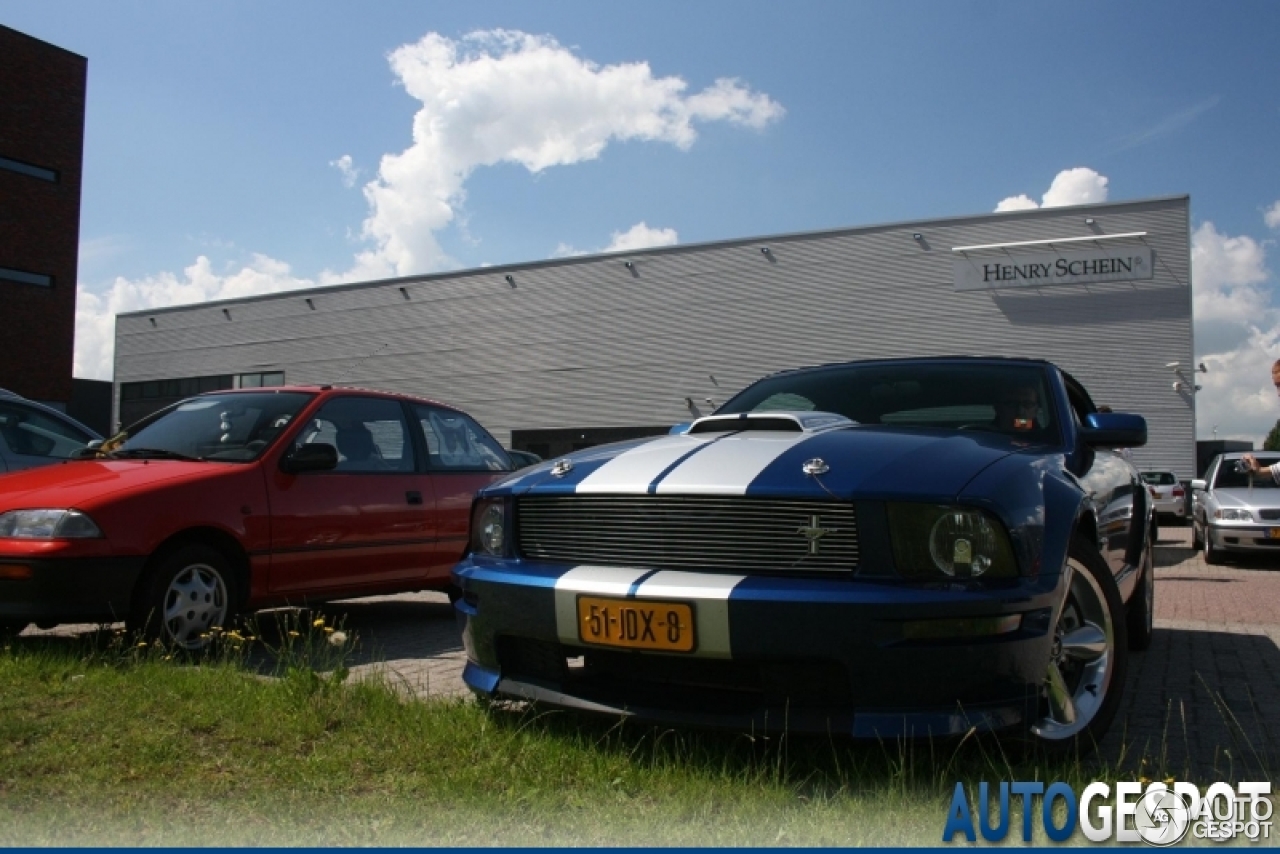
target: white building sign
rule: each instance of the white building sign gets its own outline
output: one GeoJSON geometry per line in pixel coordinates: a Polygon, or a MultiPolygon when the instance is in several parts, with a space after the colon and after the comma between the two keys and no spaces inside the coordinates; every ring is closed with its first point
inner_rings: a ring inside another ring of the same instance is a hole
{"type": "Polygon", "coordinates": [[[1115,247],[1088,251],[1056,252],[1021,255],[958,256],[953,261],[954,290],[962,291],[1051,286],[1106,282],[1148,280],[1153,278],[1152,251],[1149,247],[1115,247]]]}

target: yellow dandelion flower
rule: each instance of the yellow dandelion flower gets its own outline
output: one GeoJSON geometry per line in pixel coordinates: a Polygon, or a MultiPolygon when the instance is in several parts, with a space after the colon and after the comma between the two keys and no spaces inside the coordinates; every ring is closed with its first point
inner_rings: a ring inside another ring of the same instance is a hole
{"type": "Polygon", "coordinates": [[[294,630],[288,630],[288,636],[293,638],[300,637],[300,633],[294,630]]]}
{"type": "Polygon", "coordinates": [[[334,633],[334,629],[333,627],[325,626],[324,629],[325,633],[330,634],[334,633]]]}
{"type": "Polygon", "coordinates": [[[138,648],[143,648],[147,647],[147,643],[145,642],[138,642],[137,647],[138,648]]]}
{"type": "Polygon", "coordinates": [[[324,617],[315,619],[312,623],[313,627],[319,628],[324,626],[325,622],[324,617]]]}
{"type": "Polygon", "coordinates": [[[1139,782],[1144,786],[1148,785],[1152,781],[1148,777],[1144,776],[1139,776],[1139,782]]]}

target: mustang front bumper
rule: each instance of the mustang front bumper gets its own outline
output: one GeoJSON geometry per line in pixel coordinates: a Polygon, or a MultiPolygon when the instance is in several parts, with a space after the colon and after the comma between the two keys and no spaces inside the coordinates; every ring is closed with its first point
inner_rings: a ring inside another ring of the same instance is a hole
{"type": "Polygon", "coordinates": [[[564,567],[470,557],[454,571],[463,595],[457,604],[468,661],[463,680],[477,693],[491,697],[529,700],[552,706],[636,717],[644,720],[758,731],[842,732],[861,737],[945,735],[1018,726],[1035,714],[1050,655],[1054,609],[1062,598],[1062,575],[1018,579],[999,586],[957,582],[926,586],[851,579],[767,577],[601,567],[564,567]],[[592,635],[577,604],[582,598],[657,606],[665,614],[669,603],[689,605],[696,639],[688,653],[628,648],[592,635]]]}

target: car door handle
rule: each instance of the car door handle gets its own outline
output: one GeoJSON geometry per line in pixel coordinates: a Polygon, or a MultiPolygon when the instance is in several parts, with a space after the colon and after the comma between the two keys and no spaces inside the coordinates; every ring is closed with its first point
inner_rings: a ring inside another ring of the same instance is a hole
{"type": "Polygon", "coordinates": [[[423,503],[422,494],[418,491],[408,491],[404,494],[406,495],[407,503],[411,505],[422,505],[423,503]]]}

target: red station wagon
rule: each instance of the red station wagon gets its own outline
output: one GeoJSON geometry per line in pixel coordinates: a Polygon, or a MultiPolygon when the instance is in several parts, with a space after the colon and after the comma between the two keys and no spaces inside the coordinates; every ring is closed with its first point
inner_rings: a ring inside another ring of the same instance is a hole
{"type": "Polygon", "coordinates": [[[123,444],[110,442],[92,457],[0,477],[0,627],[15,631],[30,623],[128,621],[130,627],[189,649],[205,645],[210,627],[225,625],[236,612],[272,606],[423,589],[449,589],[450,571],[466,547],[472,494],[513,468],[503,448],[462,411],[428,400],[366,390],[320,386],[241,390],[203,395],[180,402],[132,426],[123,444]]]}

